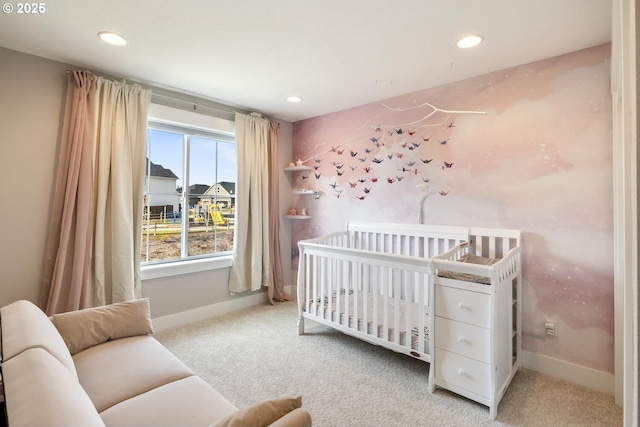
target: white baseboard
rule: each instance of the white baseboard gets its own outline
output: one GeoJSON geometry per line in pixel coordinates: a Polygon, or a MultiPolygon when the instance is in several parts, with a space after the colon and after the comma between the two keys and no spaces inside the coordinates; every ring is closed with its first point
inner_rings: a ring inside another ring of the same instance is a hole
{"type": "Polygon", "coordinates": [[[522,366],[527,369],[558,378],[568,382],[589,388],[593,390],[611,395],[614,395],[615,389],[615,383],[614,374],[596,370],[532,352],[523,351],[522,366]]]}
{"type": "Polygon", "coordinates": [[[208,318],[222,315],[230,312],[249,307],[267,302],[268,298],[267,292],[260,292],[249,296],[240,298],[236,298],[226,301],[185,311],[152,319],[154,330],[158,332],[182,326],[191,323],[197,322],[208,318]]]}

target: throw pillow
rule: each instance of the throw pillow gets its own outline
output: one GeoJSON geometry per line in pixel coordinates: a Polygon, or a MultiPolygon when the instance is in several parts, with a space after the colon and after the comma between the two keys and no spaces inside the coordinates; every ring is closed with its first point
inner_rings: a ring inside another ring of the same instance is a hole
{"type": "Polygon", "coordinates": [[[209,427],[266,427],[293,410],[301,407],[302,403],[301,395],[296,397],[271,399],[259,402],[240,409],[236,412],[226,417],[219,420],[209,427]]]}
{"type": "Polygon", "coordinates": [[[151,334],[154,332],[151,320],[149,302],[148,298],[130,301],[54,315],[50,317],[66,344],[71,354],[75,354],[85,349],[110,340],[134,336],[151,334]]]}

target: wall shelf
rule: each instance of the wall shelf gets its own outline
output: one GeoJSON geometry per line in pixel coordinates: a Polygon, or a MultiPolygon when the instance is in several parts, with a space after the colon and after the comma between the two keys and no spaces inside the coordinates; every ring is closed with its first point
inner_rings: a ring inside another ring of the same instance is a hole
{"type": "Polygon", "coordinates": [[[283,215],[283,218],[287,219],[298,220],[302,220],[309,219],[312,217],[308,215],[290,215],[286,214],[288,215],[283,215]]]}
{"type": "Polygon", "coordinates": [[[311,171],[312,169],[311,167],[302,165],[304,166],[293,166],[285,167],[284,170],[286,172],[292,172],[307,171],[311,171]]]}
{"type": "MultiPolygon", "coordinates": [[[[303,165],[299,166],[292,166],[284,167],[284,172],[291,172],[293,176],[294,184],[293,182],[294,187],[297,186],[295,181],[300,180],[300,175],[304,175],[304,172],[308,172],[312,170],[312,168],[308,166],[303,165]]],[[[292,194],[297,195],[314,195],[316,191],[299,187],[305,187],[305,183],[300,183],[300,185],[292,190],[292,194]]],[[[284,219],[299,220],[308,219],[312,216],[306,215],[283,215],[284,219]]]]}

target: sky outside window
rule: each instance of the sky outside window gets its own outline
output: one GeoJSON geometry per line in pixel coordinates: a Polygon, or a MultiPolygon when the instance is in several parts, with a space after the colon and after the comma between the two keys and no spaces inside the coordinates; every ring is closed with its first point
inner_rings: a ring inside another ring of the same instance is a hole
{"type": "MultiPolygon", "coordinates": [[[[236,182],[236,156],[234,143],[193,136],[191,140],[190,151],[190,185],[196,184],[211,185],[223,181],[236,182]]],[[[172,171],[178,178],[176,187],[183,187],[183,173],[182,169],[183,157],[183,135],[170,132],[151,129],[150,134],[150,161],[172,171]]]]}

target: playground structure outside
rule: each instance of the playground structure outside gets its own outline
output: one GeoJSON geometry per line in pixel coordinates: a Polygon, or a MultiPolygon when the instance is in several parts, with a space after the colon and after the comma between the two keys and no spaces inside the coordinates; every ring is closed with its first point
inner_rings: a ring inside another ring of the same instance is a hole
{"type": "MultiPolygon", "coordinates": [[[[204,255],[222,252],[229,252],[233,250],[234,216],[232,209],[221,209],[209,204],[209,208],[205,211],[204,207],[189,207],[188,212],[188,256],[204,255]]],[[[181,259],[182,212],[162,212],[154,215],[145,215],[143,222],[142,251],[142,262],[181,259]]]]}

